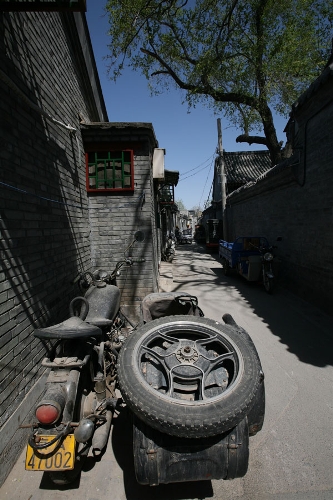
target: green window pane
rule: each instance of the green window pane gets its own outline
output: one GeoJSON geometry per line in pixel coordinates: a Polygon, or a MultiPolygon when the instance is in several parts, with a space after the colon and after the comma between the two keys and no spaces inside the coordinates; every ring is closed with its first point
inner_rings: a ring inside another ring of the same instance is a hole
{"type": "Polygon", "coordinates": [[[88,168],[89,188],[94,189],[120,189],[124,188],[129,189],[132,187],[132,170],[133,166],[131,162],[132,158],[130,151],[112,151],[106,152],[104,151],[88,152],[88,168]]]}

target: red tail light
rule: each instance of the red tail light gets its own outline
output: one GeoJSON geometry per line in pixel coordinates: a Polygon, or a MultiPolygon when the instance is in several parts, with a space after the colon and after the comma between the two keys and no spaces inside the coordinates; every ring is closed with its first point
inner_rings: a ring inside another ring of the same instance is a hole
{"type": "Polygon", "coordinates": [[[47,425],[55,423],[59,418],[61,413],[57,407],[52,405],[53,404],[42,404],[37,408],[35,413],[36,417],[40,423],[47,425]]]}

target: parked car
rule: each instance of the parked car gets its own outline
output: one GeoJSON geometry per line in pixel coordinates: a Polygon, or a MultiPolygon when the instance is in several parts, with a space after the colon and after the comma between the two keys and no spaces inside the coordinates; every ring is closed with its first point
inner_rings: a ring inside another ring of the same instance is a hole
{"type": "Polygon", "coordinates": [[[190,229],[186,229],[181,232],[180,231],[179,239],[179,243],[182,244],[191,244],[193,240],[192,235],[192,230],[190,229]]]}

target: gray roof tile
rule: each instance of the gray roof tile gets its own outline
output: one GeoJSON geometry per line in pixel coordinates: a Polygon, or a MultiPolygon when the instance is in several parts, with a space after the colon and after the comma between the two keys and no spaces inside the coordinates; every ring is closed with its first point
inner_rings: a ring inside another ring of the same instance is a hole
{"type": "Polygon", "coordinates": [[[223,156],[224,160],[227,183],[245,183],[256,180],[261,175],[268,171],[272,166],[268,150],[262,151],[240,152],[223,152],[223,156]]]}

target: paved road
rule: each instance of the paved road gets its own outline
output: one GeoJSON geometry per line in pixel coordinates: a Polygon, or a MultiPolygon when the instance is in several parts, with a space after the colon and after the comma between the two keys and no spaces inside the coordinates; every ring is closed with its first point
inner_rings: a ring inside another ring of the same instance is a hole
{"type": "Polygon", "coordinates": [[[248,473],[244,478],[228,481],[210,481],[159,486],[154,488],[138,486],[134,479],[131,458],[131,443],[129,422],[124,412],[116,417],[109,446],[99,463],[90,458],[80,478],[70,489],[61,490],[46,482],[43,473],[30,473],[24,470],[24,452],[20,457],[0,491],[0,499],[23,500],[56,500],[60,499],[101,500],[180,500],[197,499],[236,500],[333,500],[333,336],[332,319],[279,287],[272,296],[266,294],[262,286],[248,283],[242,278],[237,276],[224,277],[218,257],[206,254],[195,244],[178,248],[176,258],[173,264],[173,290],[180,290],[196,294],[206,316],[219,321],[225,312],[231,313],[237,322],[251,334],[260,355],[266,378],[266,415],[263,431],[250,439],[250,461],[248,473]]]}

